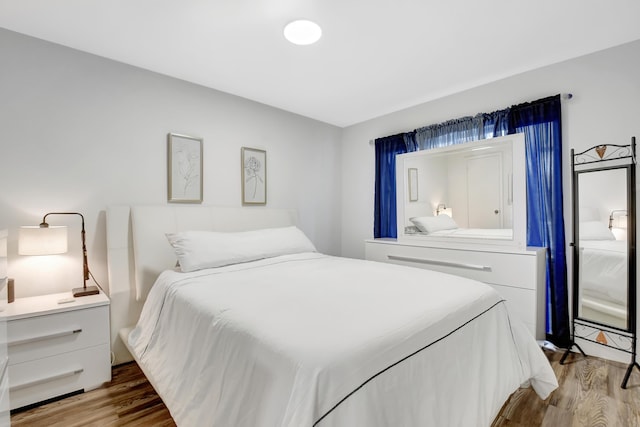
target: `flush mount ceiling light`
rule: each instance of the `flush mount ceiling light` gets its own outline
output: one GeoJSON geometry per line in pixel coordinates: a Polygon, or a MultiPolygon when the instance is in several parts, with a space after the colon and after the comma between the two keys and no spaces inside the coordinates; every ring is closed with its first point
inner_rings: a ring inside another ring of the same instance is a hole
{"type": "Polygon", "coordinates": [[[284,29],[284,35],[287,40],[296,45],[307,45],[312,44],[318,41],[322,35],[322,31],[319,25],[311,21],[305,20],[296,20],[286,25],[284,29]]]}

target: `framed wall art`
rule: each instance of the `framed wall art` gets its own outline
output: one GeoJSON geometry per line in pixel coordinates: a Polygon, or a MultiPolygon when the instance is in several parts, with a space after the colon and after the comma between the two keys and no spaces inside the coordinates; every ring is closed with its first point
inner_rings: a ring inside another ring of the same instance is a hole
{"type": "Polygon", "coordinates": [[[241,147],[242,191],[242,205],[266,205],[267,198],[266,173],[266,151],[252,148],[241,147]]]}
{"type": "Polygon", "coordinates": [[[203,199],[203,139],[195,137],[172,133],[168,133],[168,201],[175,203],[202,203],[203,199]]]}
{"type": "Polygon", "coordinates": [[[412,202],[418,201],[418,168],[408,168],[408,174],[409,196],[409,201],[412,202]]]}

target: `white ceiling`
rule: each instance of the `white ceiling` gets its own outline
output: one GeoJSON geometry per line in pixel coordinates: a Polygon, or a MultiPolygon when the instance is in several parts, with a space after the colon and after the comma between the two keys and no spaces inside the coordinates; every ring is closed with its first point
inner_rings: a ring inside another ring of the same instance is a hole
{"type": "Polygon", "coordinates": [[[343,127],[525,71],[627,42],[640,39],[640,1],[636,0],[437,0],[45,0],[0,0],[0,27],[19,32],[240,96],[325,122],[343,127]],[[298,46],[288,43],[281,34],[285,24],[300,17],[316,21],[323,29],[323,38],[313,46],[298,46]]]}

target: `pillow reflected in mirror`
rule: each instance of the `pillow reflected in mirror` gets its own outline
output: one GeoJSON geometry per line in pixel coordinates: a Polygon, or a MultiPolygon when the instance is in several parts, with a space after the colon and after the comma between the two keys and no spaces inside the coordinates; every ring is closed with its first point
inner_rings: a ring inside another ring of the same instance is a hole
{"type": "Polygon", "coordinates": [[[421,232],[432,233],[443,230],[447,230],[459,228],[454,219],[447,215],[438,215],[440,216],[436,216],[414,217],[409,219],[421,232]]]}
{"type": "Polygon", "coordinates": [[[584,221],[579,223],[579,240],[616,240],[615,236],[605,223],[598,221],[584,221]]]}

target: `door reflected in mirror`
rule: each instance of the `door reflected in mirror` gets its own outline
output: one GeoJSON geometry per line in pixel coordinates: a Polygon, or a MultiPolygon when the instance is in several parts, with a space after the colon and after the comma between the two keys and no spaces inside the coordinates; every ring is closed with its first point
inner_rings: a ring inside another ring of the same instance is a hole
{"type": "Polygon", "coordinates": [[[629,248],[626,231],[627,226],[628,168],[621,167],[599,170],[581,171],[577,174],[578,206],[577,242],[579,299],[578,304],[578,317],[587,320],[624,329],[628,326],[628,298],[629,248]]]}

